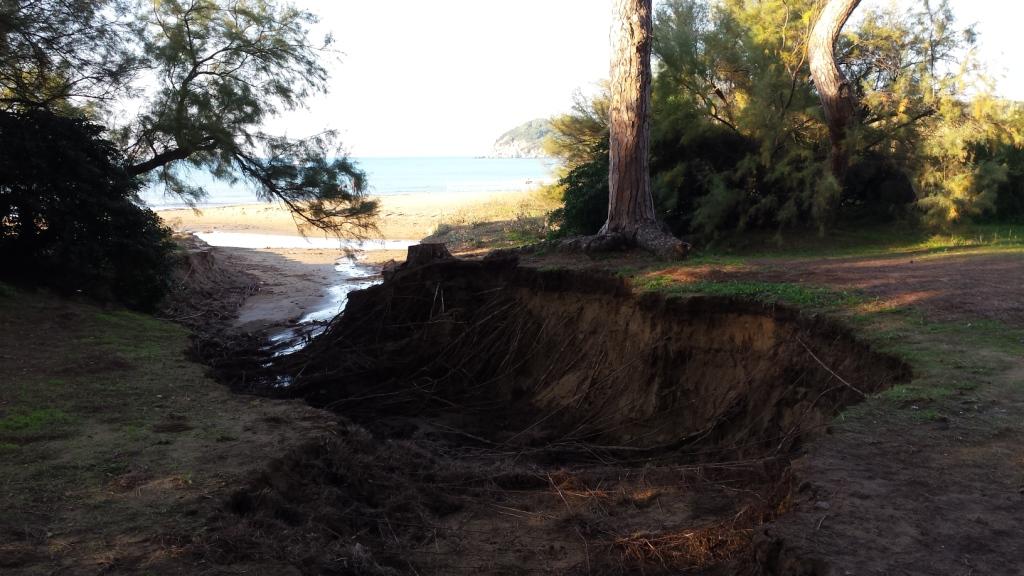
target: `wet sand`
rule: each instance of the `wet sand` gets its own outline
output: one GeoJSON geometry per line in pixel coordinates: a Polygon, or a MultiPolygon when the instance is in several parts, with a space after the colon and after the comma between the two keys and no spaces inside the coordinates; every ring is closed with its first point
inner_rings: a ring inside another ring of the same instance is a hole
{"type": "MultiPolygon", "coordinates": [[[[308,234],[313,241],[310,248],[271,248],[219,246],[213,249],[218,253],[218,263],[250,274],[258,279],[259,292],[248,298],[239,310],[236,328],[247,332],[280,330],[298,323],[313,313],[337,307],[338,287],[347,288],[353,277],[359,278],[378,273],[380,265],[391,260],[400,261],[405,258],[406,250],[367,250],[358,252],[359,267],[353,271],[346,250],[322,247],[325,235],[308,234]]],[[[511,219],[536,197],[534,192],[507,192],[503,193],[483,193],[407,194],[381,197],[379,239],[416,241],[431,234],[441,222],[461,224],[511,219]]],[[[205,208],[200,211],[184,210],[157,211],[165,223],[179,233],[219,232],[292,236],[299,234],[295,223],[286,207],[272,204],[245,205],[205,208]]]]}

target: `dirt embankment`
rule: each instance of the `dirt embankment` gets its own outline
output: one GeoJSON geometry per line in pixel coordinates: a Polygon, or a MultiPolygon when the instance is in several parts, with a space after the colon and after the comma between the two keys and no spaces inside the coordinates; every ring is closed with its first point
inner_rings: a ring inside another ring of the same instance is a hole
{"type": "Polygon", "coordinates": [[[161,307],[161,315],[196,331],[220,330],[234,321],[238,311],[248,298],[259,291],[260,278],[226,261],[225,255],[190,234],[175,235],[178,249],[171,279],[171,288],[161,307]]]}
{"type": "Polygon", "coordinates": [[[231,499],[234,517],[212,538],[206,551],[211,561],[234,564],[254,555],[302,566],[305,573],[344,572],[442,574],[499,573],[675,573],[686,569],[725,575],[779,567],[770,545],[756,561],[752,538],[757,527],[785,512],[792,485],[786,470],[803,443],[824,432],[837,410],[909,376],[903,363],[872,351],[839,325],[790,310],[725,299],[637,297],[618,278],[587,273],[523,269],[510,260],[448,261],[398,271],[385,284],[351,295],[348,311],[305,351],[275,363],[275,380],[291,379],[285,392],[336,411],[352,420],[334,440],[288,456],[231,499]]]}

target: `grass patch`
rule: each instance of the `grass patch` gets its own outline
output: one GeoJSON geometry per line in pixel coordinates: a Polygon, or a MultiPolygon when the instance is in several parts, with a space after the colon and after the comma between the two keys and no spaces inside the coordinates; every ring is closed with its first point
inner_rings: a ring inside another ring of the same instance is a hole
{"type": "Polygon", "coordinates": [[[51,408],[43,408],[41,409],[27,410],[21,409],[0,418],[0,441],[23,443],[66,436],[71,432],[75,420],[62,410],[51,408]]]}
{"type": "MultiPolygon", "coordinates": [[[[912,406],[942,401],[958,395],[962,389],[948,385],[940,385],[924,386],[920,384],[908,384],[895,386],[881,393],[880,397],[903,406],[912,406]]],[[[972,389],[977,387],[971,385],[972,389]]]]}
{"type": "Polygon", "coordinates": [[[0,314],[5,328],[0,333],[0,373],[6,375],[0,379],[0,442],[19,466],[4,467],[0,457],[0,483],[23,487],[17,498],[31,498],[43,494],[61,494],[65,483],[94,487],[108,480],[106,461],[126,459],[128,454],[140,454],[155,440],[139,431],[149,430],[179,399],[209,383],[203,378],[203,368],[188,361],[183,352],[188,345],[188,333],[179,326],[146,315],[117,310],[101,310],[90,304],[62,299],[44,293],[16,291],[0,300],[0,314]],[[77,463],[69,470],[54,470],[54,456],[77,463]],[[116,439],[116,458],[97,438],[116,439]],[[16,452],[11,446],[23,446],[16,452]]]}
{"type": "Polygon", "coordinates": [[[958,434],[986,438],[1015,422],[1017,417],[1011,411],[996,411],[985,408],[1014,397],[1024,400],[1024,391],[1018,379],[1009,377],[1024,357],[1024,330],[994,320],[932,321],[913,308],[897,308],[866,313],[848,309],[843,315],[864,339],[880,350],[904,358],[914,369],[914,379],[910,384],[896,386],[877,395],[879,406],[889,418],[902,418],[915,425],[936,424],[955,427],[958,434]]]}
{"type": "Polygon", "coordinates": [[[805,232],[782,235],[760,232],[746,232],[741,235],[730,236],[710,244],[692,262],[717,264],[722,260],[735,262],[751,258],[821,258],[892,255],[914,253],[939,253],[967,249],[1012,250],[1024,250],[1024,225],[962,225],[946,231],[936,232],[905,224],[863,227],[851,230],[835,229],[822,236],[805,232]]]}
{"type": "MultiPolygon", "coordinates": [[[[34,551],[23,571],[48,574],[67,566],[97,566],[96,558],[108,559],[123,571],[146,562],[168,534],[198,534],[204,529],[209,515],[227,496],[232,482],[247,476],[266,459],[276,458],[323,430],[329,419],[315,425],[309,422],[310,413],[302,407],[238,397],[204,376],[205,368],[185,358],[189,337],[182,327],[141,314],[100,308],[76,299],[62,299],[46,293],[15,290],[11,298],[0,298],[0,451],[0,534],[12,527],[27,534],[45,534],[55,526],[76,545],[56,547],[50,538],[32,539],[34,551]],[[267,428],[263,423],[271,414],[285,426],[267,428]],[[112,546],[123,538],[130,538],[132,546],[112,546]]],[[[159,574],[196,573],[178,569],[159,574]]]]}
{"type": "Polygon", "coordinates": [[[941,422],[946,421],[949,419],[933,408],[922,409],[916,408],[912,408],[911,414],[912,418],[920,422],[926,423],[941,422]]]}
{"type": "Polygon", "coordinates": [[[789,283],[776,283],[752,281],[714,281],[678,282],[666,276],[654,275],[633,279],[634,288],[641,291],[656,291],[671,295],[699,295],[725,296],[750,299],[768,303],[783,303],[805,308],[826,309],[849,307],[861,304],[869,300],[863,295],[821,287],[789,283]]]}

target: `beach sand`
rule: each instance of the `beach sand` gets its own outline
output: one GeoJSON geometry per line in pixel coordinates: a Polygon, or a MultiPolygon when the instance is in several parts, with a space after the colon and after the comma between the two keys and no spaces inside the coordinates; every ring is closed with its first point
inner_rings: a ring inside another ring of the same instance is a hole
{"type": "MultiPolygon", "coordinates": [[[[400,194],[379,197],[381,207],[378,225],[380,237],[392,240],[418,240],[431,234],[441,222],[465,223],[512,219],[529,205],[537,192],[518,192],[400,194]]],[[[198,232],[211,231],[290,235],[298,234],[296,224],[287,208],[280,204],[266,203],[204,208],[199,211],[184,209],[157,211],[168,227],[181,232],[198,232]]],[[[311,232],[309,236],[316,236],[317,232],[311,232]]]]}
{"type": "MultiPolygon", "coordinates": [[[[259,279],[259,293],[247,299],[239,311],[236,327],[244,331],[275,330],[292,325],[305,314],[330,305],[329,288],[345,282],[346,274],[335,269],[335,264],[349,256],[341,249],[253,248],[216,247],[219,265],[245,272],[259,279]]],[[[379,229],[381,239],[417,241],[429,235],[442,223],[460,225],[513,219],[537,204],[537,192],[506,192],[502,193],[454,193],[406,194],[381,197],[379,229]]],[[[177,232],[240,232],[253,234],[298,235],[296,225],[286,207],[273,204],[250,204],[235,206],[205,208],[200,211],[186,210],[157,211],[165,223],[177,232]]],[[[368,266],[367,271],[379,270],[379,265],[390,260],[402,261],[405,257],[405,250],[372,250],[359,253],[359,262],[368,266]]],[[[323,237],[322,233],[308,233],[309,238],[323,237]]]]}

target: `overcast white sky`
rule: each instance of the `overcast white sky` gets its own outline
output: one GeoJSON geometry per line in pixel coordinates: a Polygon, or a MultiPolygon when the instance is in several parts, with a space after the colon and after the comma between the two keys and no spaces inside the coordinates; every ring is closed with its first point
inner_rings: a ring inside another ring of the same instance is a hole
{"type": "MultiPolygon", "coordinates": [[[[504,131],[530,119],[553,115],[568,110],[576,89],[592,90],[596,83],[607,76],[611,0],[299,0],[295,3],[321,16],[318,32],[332,31],[342,60],[330,66],[333,73],[331,95],[312,102],[309,110],[296,111],[272,123],[271,128],[298,137],[327,128],[339,129],[349,152],[357,156],[471,156],[487,153],[495,139],[504,131]]],[[[992,72],[1003,76],[998,90],[1006,96],[1024,100],[1024,64],[1013,55],[1021,53],[1019,24],[1024,14],[1024,3],[1007,0],[951,0],[962,23],[978,22],[983,58],[990,62],[992,72]]],[[[860,9],[886,4],[889,0],[865,0],[860,9]]]]}

